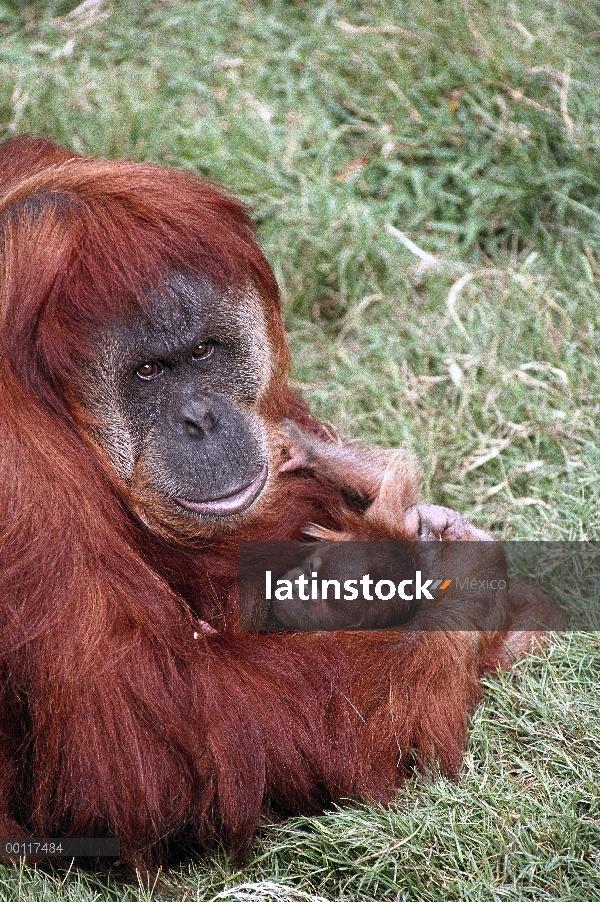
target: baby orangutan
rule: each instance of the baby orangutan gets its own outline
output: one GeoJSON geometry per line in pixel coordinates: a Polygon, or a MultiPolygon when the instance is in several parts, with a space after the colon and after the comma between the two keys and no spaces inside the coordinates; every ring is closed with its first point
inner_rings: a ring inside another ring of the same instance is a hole
{"type": "Polygon", "coordinates": [[[420,470],[413,457],[402,451],[362,447],[326,441],[305,432],[289,419],[283,422],[289,457],[280,468],[283,473],[304,468],[334,484],[348,497],[348,507],[342,513],[343,530],[336,531],[314,526],[307,530],[308,537],[319,540],[299,566],[284,575],[296,586],[292,598],[273,599],[273,612],[277,622],[286,629],[377,629],[408,626],[412,629],[511,630],[508,642],[513,653],[523,653],[541,627],[560,628],[562,621],[552,602],[536,588],[518,584],[509,588],[504,551],[499,544],[471,546],[472,542],[492,543],[492,537],[449,508],[428,504],[418,504],[421,486],[420,470]],[[369,573],[374,584],[381,575],[398,584],[408,572],[444,569],[444,559],[451,576],[455,567],[471,576],[477,574],[477,588],[450,589],[432,601],[418,602],[412,597],[402,598],[398,593],[366,603],[359,595],[349,600],[328,591],[301,595],[297,578],[304,577],[307,587],[316,578],[342,584],[345,578],[369,573]],[[483,576],[492,589],[482,592],[480,588],[483,576]],[[438,546],[438,541],[468,544],[438,546]],[[397,542],[393,551],[381,542],[397,542]]]}
{"type": "Polygon", "coordinates": [[[338,443],[324,440],[304,431],[293,421],[285,420],[282,425],[287,439],[286,445],[289,457],[280,467],[280,473],[303,469],[310,470],[330,482],[346,494],[360,512],[355,512],[350,505],[343,513],[346,530],[338,532],[315,526],[306,533],[312,537],[331,541],[374,540],[420,541],[435,540],[491,541],[491,536],[471,524],[455,511],[444,507],[430,504],[418,504],[421,491],[421,474],[418,464],[413,456],[400,449],[392,450],[338,443]]]}

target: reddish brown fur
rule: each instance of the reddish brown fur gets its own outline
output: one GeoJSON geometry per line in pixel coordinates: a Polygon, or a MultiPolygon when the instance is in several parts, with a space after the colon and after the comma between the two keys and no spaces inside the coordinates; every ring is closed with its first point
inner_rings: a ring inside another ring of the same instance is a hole
{"type": "Polygon", "coordinates": [[[237,855],[250,844],[265,804],[280,812],[315,812],[341,799],[389,800],[416,755],[421,766],[436,759],[447,773],[457,772],[465,742],[467,719],[479,695],[479,675],[502,655],[499,637],[488,637],[475,651],[468,633],[251,635],[236,632],[237,543],[240,538],[299,539],[309,523],[339,529],[340,491],[307,472],[287,473],[271,503],[238,536],[186,545],[158,536],[133,516],[127,490],[81,435],[68,402],[68,390],[88,341],[110,319],[145,304],[148,290],[161,285],[161,274],[175,266],[201,273],[223,289],[252,282],[260,293],[277,357],[275,374],[261,410],[274,423],[285,416],[316,432],[321,428],[286,385],[288,357],[273,274],[254,241],[251,222],[239,204],[209,183],[149,165],[93,161],[73,156],[46,142],[22,138],[0,147],[0,292],[0,675],[0,835],[118,836],[128,864],[155,867],[179,841],[194,837],[206,845],[221,837],[237,855]],[[219,633],[198,632],[198,618],[211,624],[219,633]]]}

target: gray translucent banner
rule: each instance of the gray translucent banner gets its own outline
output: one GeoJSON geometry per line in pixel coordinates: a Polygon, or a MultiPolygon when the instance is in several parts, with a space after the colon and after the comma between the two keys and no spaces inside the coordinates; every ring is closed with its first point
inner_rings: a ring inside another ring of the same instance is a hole
{"type": "Polygon", "coordinates": [[[240,544],[240,629],[254,631],[304,631],[396,629],[467,630],[600,630],[600,542],[461,542],[429,541],[410,543],[384,542],[312,542],[249,542],[240,544]]]}
{"type": "Polygon", "coordinates": [[[115,838],[41,838],[30,837],[12,839],[0,838],[0,857],[34,857],[39,858],[58,857],[62,858],[83,857],[120,857],[120,840],[115,838]]]}

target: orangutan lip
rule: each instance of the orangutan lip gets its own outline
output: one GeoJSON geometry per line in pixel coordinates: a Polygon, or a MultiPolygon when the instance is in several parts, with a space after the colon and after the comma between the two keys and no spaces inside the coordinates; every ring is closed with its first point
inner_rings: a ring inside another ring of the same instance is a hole
{"type": "Polygon", "coordinates": [[[218,516],[226,516],[238,513],[244,510],[254,502],[262,490],[266,482],[268,474],[268,467],[265,463],[260,473],[252,482],[238,491],[230,495],[206,501],[194,501],[186,499],[178,498],[177,502],[180,506],[197,513],[218,516]]]}

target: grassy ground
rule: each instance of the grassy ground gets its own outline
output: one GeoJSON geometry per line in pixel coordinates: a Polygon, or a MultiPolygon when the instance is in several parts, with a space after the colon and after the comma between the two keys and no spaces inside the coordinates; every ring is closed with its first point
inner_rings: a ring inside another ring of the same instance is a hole
{"type": "MultiPolygon", "coordinates": [[[[520,0],[505,5],[465,0],[390,2],[150,2],[27,3],[0,1],[0,137],[25,130],[48,135],[78,151],[177,165],[211,177],[235,190],[254,210],[266,251],[279,279],[295,359],[294,380],[315,411],[347,434],[379,444],[410,446],[424,461],[426,499],[454,506],[502,538],[593,539],[600,533],[599,410],[600,158],[598,154],[600,91],[600,5],[594,0],[520,0]]],[[[436,780],[405,787],[394,810],[352,810],[267,826],[248,868],[236,874],[225,857],[213,856],[168,877],[175,899],[317,900],[326,899],[522,900],[600,899],[600,744],[598,639],[593,635],[562,638],[545,659],[523,661],[512,674],[492,680],[476,717],[464,775],[457,784],[436,780]]],[[[157,899],[160,891],[102,878],[1,867],[0,899],[59,900],[157,899]]]]}

